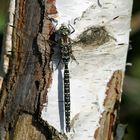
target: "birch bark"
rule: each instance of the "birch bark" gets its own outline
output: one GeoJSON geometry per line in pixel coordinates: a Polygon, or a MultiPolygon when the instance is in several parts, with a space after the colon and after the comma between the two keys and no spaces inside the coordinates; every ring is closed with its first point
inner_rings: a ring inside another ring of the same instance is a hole
{"type": "MultiPolygon", "coordinates": [[[[73,0],[69,1],[61,0],[56,0],[56,6],[58,13],[58,24],[57,29],[63,23],[67,26],[69,22],[75,29],[75,33],[70,36],[73,41],[73,51],[74,55],[79,63],[79,66],[74,62],[70,63],[69,68],[70,66],[71,104],[71,132],[66,134],[70,140],[76,140],[89,140],[93,139],[100,140],[110,140],[115,138],[116,133],[115,127],[117,126],[117,122],[116,122],[118,110],[118,106],[121,100],[122,86],[125,69],[127,52],[129,44],[130,20],[131,20],[132,0],[123,1],[115,0],[100,1],[100,5],[98,1],[87,0],[83,0],[79,1],[73,0]]],[[[65,133],[64,113],[63,102],[62,90],[57,87],[60,87],[59,82],[63,80],[63,70],[60,68],[53,72],[53,81],[50,89],[48,93],[48,103],[44,109],[41,116],[61,132],[65,133]]],[[[116,135],[116,139],[119,139],[116,135]]],[[[54,62],[54,67],[56,67],[54,62]]]]}

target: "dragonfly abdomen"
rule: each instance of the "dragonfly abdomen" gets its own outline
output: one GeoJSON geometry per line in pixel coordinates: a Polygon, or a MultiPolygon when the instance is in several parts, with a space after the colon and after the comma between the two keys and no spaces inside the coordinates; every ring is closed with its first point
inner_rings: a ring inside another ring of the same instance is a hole
{"type": "Polygon", "coordinates": [[[65,105],[65,116],[66,128],[66,132],[69,132],[70,130],[70,86],[69,71],[68,66],[69,65],[65,64],[64,75],[64,91],[65,105]]]}

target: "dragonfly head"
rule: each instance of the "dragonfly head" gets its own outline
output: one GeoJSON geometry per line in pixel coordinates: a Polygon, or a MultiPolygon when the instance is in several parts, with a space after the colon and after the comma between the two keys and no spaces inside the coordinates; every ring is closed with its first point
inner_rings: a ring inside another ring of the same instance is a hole
{"type": "Polygon", "coordinates": [[[59,27],[60,34],[64,36],[68,36],[70,34],[70,30],[68,28],[65,24],[61,24],[60,29],[59,27]]]}

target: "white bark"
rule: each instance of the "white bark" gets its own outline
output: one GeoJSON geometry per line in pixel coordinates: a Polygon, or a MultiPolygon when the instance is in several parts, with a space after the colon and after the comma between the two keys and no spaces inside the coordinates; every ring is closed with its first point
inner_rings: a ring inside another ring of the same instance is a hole
{"type": "MultiPolygon", "coordinates": [[[[0,91],[1,91],[3,80],[4,77],[8,70],[9,64],[9,59],[8,55],[10,54],[9,52],[11,51],[12,47],[12,37],[13,27],[12,27],[14,23],[14,19],[15,7],[15,0],[11,0],[9,5],[9,9],[8,13],[9,11],[8,22],[6,32],[5,40],[4,43],[6,44],[2,45],[6,47],[2,47],[1,61],[0,64],[0,91]]],[[[5,132],[3,125],[3,122],[0,122],[1,126],[0,124],[0,138],[3,140],[4,140],[5,132]]],[[[2,106],[3,102],[2,101],[0,105],[1,107],[2,106]]],[[[0,106],[0,111],[1,110],[2,110],[1,108],[0,106]]],[[[4,101],[4,98],[3,99],[4,101]]]]}
{"type": "MultiPolygon", "coordinates": [[[[94,139],[95,130],[100,126],[99,122],[102,117],[102,112],[107,111],[104,104],[106,97],[107,85],[115,71],[120,70],[123,72],[125,71],[126,59],[129,42],[130,23],[132,6],[132,0],[124,0],[126,1],[118,0],[102,0],[101,2],[102,8],[97,3],[97,1],[89,0],[79,0],[81,1],[73,0],[56,0],[56,4],[59,16],[58,21],[58,28],[62,22],[63,23],[68,24],[69,21],[75,29],[75,33],[72,34],[71,37],[75,42],[81,42],[73,45],[74,54],[76,58],[80,65],[78,65],[73,62],[69,65],[70,70],[71,96],[71,132],[66,134],[71,140],[89,140],[94,139]],[[89,44],[87,43],[83,44],[80,40],[83,32],[90,36],[93,28],[94,28],[99,28],[100,36],[99,38],[92,38],[92,40],[89,44]],[[104,27],[108,34],[101,31],[101,27],[104,27]],[[89,30],[87,29],[91,29],[87,33],[83,31],[89,30]],[[101,40],[106,37],[105,41],[101,40]]],[[[63,70],[59,68],[56,70],[54,70],[53,77],[53,82],[48,94],[48,103],[44,109],[42,113],[42,117],[46,120],[53,126],[61,132],[65,132],[63,112],[65,110],[59,106],[63,106],[62,102],[59,103],[61,98],[63,102],[63,97],[60,91],[62,87],[59,82],[62,81],[63,70]],[[58,76],[58,71],[59,73],[59,79],[58,76]]],[[[53,63],[53,64],[55,68],[55,64],[53,63]]]]}
{"type": "Polygon", "coordinates": [[[15,6],[15,0],[11,0],[9,6],[9,14],[7,27],[5,39],[4,43],[6,43],[2,46],[6,46],[2,48],[1,64],[1,68],[0,83],[0,91],[2,86],[4,74],[6,74],[8,70],[9,64],[9,59],[8,55],[12,54],[10,52],[12,48],[12,38],[13,26],[14,22],[15,6]],[[3,73],[2,71],[3,69],[3,73]]]}

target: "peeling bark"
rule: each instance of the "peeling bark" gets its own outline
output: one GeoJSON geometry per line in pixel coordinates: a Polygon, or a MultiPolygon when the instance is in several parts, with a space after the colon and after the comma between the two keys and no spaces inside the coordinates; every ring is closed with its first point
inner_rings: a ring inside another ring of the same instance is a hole
{"type": "Polygon", "coordinates": [[[118,107],[120,100],[121,96],[122,82],[123,76],[123,72],[120,70],[114,72],[110,80],[107,85],[107,89],[106,94],[107,95],[105,99],[104,104],[105,109],[100,120],[100,126],[96,131],[95,136],[94,136],[96,140],[113,140],[116,132],[115,133],[116,122],[117,124],[116,120],[118,111],[118,107]]]}

